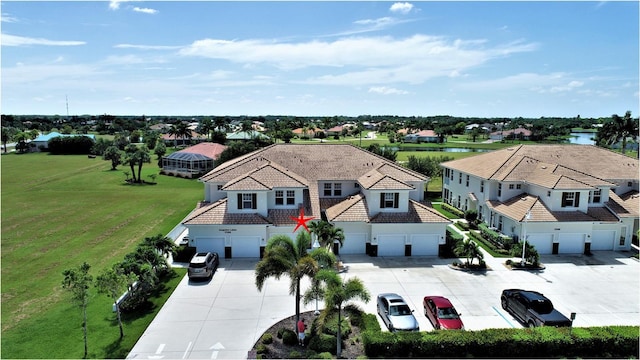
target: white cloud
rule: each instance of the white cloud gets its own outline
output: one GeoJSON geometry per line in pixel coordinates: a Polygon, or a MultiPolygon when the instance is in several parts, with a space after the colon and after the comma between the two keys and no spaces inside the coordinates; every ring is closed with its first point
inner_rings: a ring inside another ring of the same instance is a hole
{"type": "Polygon", "coordinates": [[[176,46],[154,45],[144,45],[122,44],[118,44],[113,47],[116,48],[121,48],[125,49],[132,48],[130,49],[149,50],[176,50],[182,48],[182,46],[176,46]]]}
{"type": "Polygon", "coordinates": [[[2,13],[0,18],[1,22],[12,23],[14,23],[18,22],[18,19],[14,17],[13,17],[6,13],[2,13]]]}
{"type": "Polygon", "coordinates": [[[407,2],[398,2],[393,4],[392,4],[389,10],[392,12],[400,13],[402,14],[406,14],[410,12],[413,8],[413,5],[407,2]]]}
{"type": "Polygon", "coordinates": [[[151,14],[156,14],[158,11],[154,9],[148,8],[133,7],[133,11],[142,13],[151,14]]]}
{"type": "Polygon", "coordinates": [[[120,4],[121,2],[125,2],[127,0],[111,0],[109,3],[109,8],[112,10],[117,10],[120,8],[120,4]]]}
{"type": "Polygon", "coordinates": [[[368,92],[371,93],[376,93],[386,95],[401,95],[408,94],[408,92],[403,90],[399,90],[399,89],[382,86],[377,86],[379,87],[373,87],[369,88],[368,92]]]}
{"type": "Polygon", "coordinates": [[[2,33],[0,42],[2,46],[25,46],[32,45],[55,46],[77,46],[87,44],[83,41],[64,41],[52,40],[41,38],[34,38],[11,35],[2,33]]]}

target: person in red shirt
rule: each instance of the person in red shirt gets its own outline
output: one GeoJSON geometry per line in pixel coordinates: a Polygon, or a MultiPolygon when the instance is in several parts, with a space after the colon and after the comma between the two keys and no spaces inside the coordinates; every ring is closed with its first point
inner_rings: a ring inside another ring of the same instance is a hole
{"type": "Polygon", "coordinates": [[[305,332],[306,326],[304,322],[305,321],[304,319],[300,319],[297,324],[298,336],[298,341],[300,346],[304,346],[305,332]]]}

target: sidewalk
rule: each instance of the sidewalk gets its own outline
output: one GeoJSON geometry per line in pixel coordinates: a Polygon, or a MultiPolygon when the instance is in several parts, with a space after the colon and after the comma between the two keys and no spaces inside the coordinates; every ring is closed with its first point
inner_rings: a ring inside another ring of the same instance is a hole
{"type": "MultiPolygon", "coordinates": [[[[502,271],[510,271],[503,264],[510,258],[495,258],[483,248],[479,247],[480,251],[483,253],[484,257],[483,259],[487,265],[491,270],[502,271]]],[[[462,236],[464,241],[469,238],[468,231],[463,231],[454,225],[455,223],[459,222],[467,223],[467,220],[463,219],[451,219],[454,223],[448,226],[448,228],[462,236]]]]}

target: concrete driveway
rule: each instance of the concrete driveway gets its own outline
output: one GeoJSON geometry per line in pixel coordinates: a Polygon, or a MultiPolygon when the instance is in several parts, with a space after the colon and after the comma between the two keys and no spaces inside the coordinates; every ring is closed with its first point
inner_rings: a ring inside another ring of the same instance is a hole
{"type": "MultiPolygon", "coordinates": [[[[507,288],[520,288],[540,291],[550,298],[561,312],[568,316],[572,312],[576,312],[575,327],[610,325],[640,325],[639,263],[629,257],[630,253],[596,252],[594,256],[542,256],[541,261],[547,268],[540,272],[512,271],[503,266],[504,259],[485,258],[491,270],[480,273],[469,273],[448,268],[452,260],[433,257],[391,258],[360,256],[341,256],[342,261],[349,267],[342,275],[345,279],[354,276],[360,278],[370,292],[372,300],[366,304],[360,303],[364,310],[376,314],[375,296],[383,292],[395,292],[404,297],[415,312],[421,329],[429,331],[433,328],[423,314],[422,298],[427,295],[441,295],[449,298],[461,314],[467,330],[518,327],[523,325],[500,308],[500,292],[507,288]]],[[[247,352],[265,331],[276,322],[295,313],[294,297],[288,294],[289,279],[285,276],[279,280],[268,279],[261,293],[255,288],[254,269],[257,259],[222,260],[218,270],[211,281],[192,282],[185,277],[129,354],[128,359],[238,359],[247,357],[247,352]]],[[[302,305],[302,312],[316,309],[313,303],[307,306],[302,305]]],[[[308,288],[309,282],[304,281],[302,289],[308,288]]]]}

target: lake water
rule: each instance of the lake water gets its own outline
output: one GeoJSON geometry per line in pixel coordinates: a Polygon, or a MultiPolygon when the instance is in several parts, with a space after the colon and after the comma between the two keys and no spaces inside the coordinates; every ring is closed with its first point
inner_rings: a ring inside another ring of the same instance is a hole
{"type": "Polygon", "coordinates": [[[571,137],[569,139],[569,143],[573,144],[590,145],[595,145],[595,141],[593,139],[595,138],[596,134],[597,133],[570,133],[571,137]]]}

